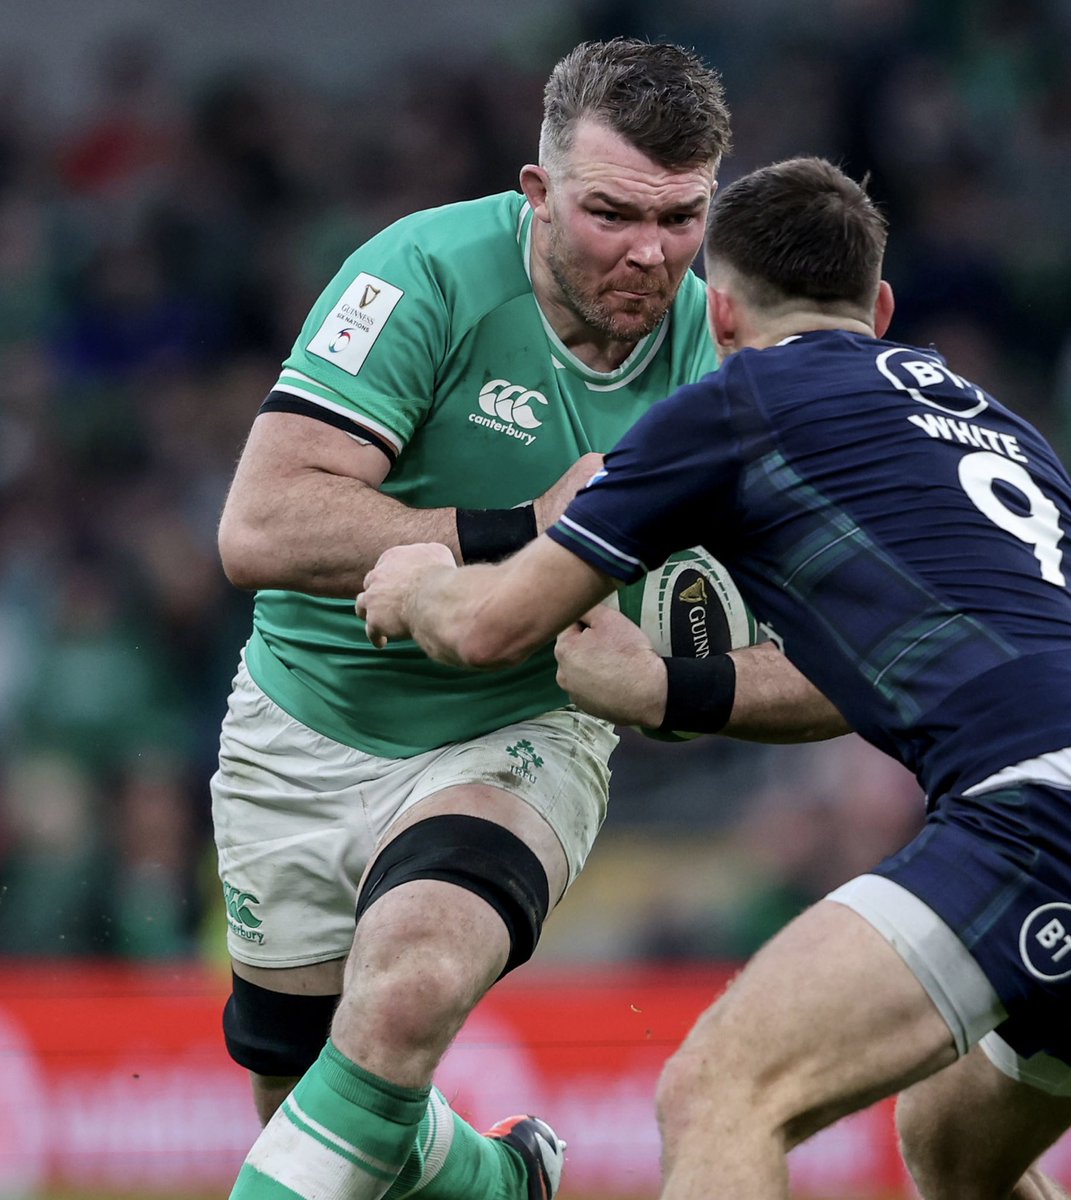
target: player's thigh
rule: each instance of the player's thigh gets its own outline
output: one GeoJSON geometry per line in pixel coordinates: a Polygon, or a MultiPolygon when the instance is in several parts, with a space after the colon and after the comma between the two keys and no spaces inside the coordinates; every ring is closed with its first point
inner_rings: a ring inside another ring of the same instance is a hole
{"type": "Polygon", "coordinates": [[[605,814],[609,782],[608,759],[618,739],[609,725],[576,710],[556,710],[463,743],[445,747],[428,762],[379,846],[359,889],[357,930],[346,983],[378,977],[385,955],[397,972],[406,969],[395,950],[400,936],[410,949],[409,967],[433,955],[440,961],[436,977],[456,979],[456,990],[444,989],[442,1008],[465,1008],[497,978],[528,960],[538,944],[544,920],[583,865],[605,814]]]}
{"type": "Polygon", "coordinates": [[[609,757],[619,741],[610,724],[567,706],[438,751],[411,790],[384,838],[384,844],[418,823],[440,816],[461,815],[487,820],[507,830],[537,856],[547,874],[550,906],[555,905],[583,867],[607,811],[609,783],[609,757]]]}
{"type": "Polygon", "coordinates": [[[581,868],[606,812],[610,754],[618,741],[610,725],[572,709],[557,710],[464,743],[453,744],[406,759],[379,758],[325,738],[292,719],[255,685],[243,666],[236,678],[221,736],[220,765],[212,781],[213,817],[227,912],[228,945],[232,958],[249,966],[281,971],[346,957],[352,946],[359,880],[385,844],[434,797],[452,793],[442,804],[444,812],[471,804],[487,813],[493,805],[485,799],[457,799],[457,789],[492,789],[502,794],[500,818],[533,848],[548,869],[551,906],[581,868]]]}
{"type": "Polygon", "coordinates": [[[701,1128],[704,1120],[721,1121],[721,1112],[749,1111],[769,1130],[782,1130],[792,1144],[837,1119],[951,1062],[955,1053],[950,1030],[915,975],[883,936],[855,912],[830,901],[820,901],[784,928],[755,955],[719,1000],[704,1013],[666,1069],[659,1097],[664,1122],[674,1120],[674,1105],[693,1112],[692,1127],[701,1128]]]}
{"type": "MultiPolygon", "coordinates": [[[[995,1063],[985,1051],[1001,1041],[991,1034],[956,1063],[907,1089],[897,1102],[897,1123],[905,1159],[926,1195],[953,1195],[956,1187],[964,1194],[977,1194],[976,1184],[1009,1190],[1045,1150],[1071,1126],[1071,1068],[1051,1060],[1046,1061],[1042,1087],[1034,1086],[996,1065],[1003,1061],[1010,1070],[1030,1077],[1030,1060],[1019,1060],[1005,1043],[1000,1044],[995,1063]],[[1043,1089],[1056,1086],[1056,1092],[1043,1089]]],[[[1035,1070],[1043,1065],[1034,1060],[1035,1070]]]]}
{"type": "MultiPolygon", "coordinates": [[[[531,807],[509,792],[481,784],[457,784],[427,797],[407,811],[388,832],[384,846],[407,829],[438,817],[467,816],[490,822],[514,835],[538,860],[546,876],[550,903],[564,892],[568,884],[569,868],[564,849],[548,823],[531,807]]],[[[434,832],[435,825],[428,825],[429,832],[434,832]]]]}

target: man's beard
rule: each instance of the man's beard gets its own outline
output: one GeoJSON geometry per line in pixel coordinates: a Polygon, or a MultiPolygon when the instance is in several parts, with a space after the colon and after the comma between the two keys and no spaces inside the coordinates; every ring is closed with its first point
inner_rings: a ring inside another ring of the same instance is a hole
{"type": "Polygon", "coordinates": [[[552,244],[548,249],[547,261],[551,274],[568,304],[591,328],[615,341],[634,342],[652,332],[659,324],[667,312],[672,299],[664,286],[644,277],[620,284],[622,290],[651,291],[643,300],[627,302],[615,312],[597,296],[587,294],[581,288],[569,254],[561,254],[559,244],[552,244]],[[650,300],[658,300],[654,306],[650,307],[650,300]]]}

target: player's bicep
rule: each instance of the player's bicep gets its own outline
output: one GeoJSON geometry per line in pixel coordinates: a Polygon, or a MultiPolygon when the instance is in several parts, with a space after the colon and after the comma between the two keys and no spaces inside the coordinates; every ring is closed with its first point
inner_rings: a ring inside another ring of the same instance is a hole
{"type": "Polygon", "coordinates": [[[238,587],[262,587],[275,578],[270,565],[287,546],[297,546],[308,541],[312,526],[324,523],[324,514],[332,507],[340,482],[354,493],[346,497],[346,508],[352,513],[361,488],[377,489],[390,470],[390,458],[376,446],[358,442],[343,431],[308,417],[278,411],[259,415],[254,422],[235,473],[219,523],[218,547],[225,570],[238,587]]]}
{"type": "Polygon", "coordinates": [[[391,460],[383,450],[327,423],[303,415],[281,412],[265,412],[254,421],[240,461],[235,483],[270,486],[272,482],[311,472],[350,478],[378,487],[390,472],[391,460]]]}

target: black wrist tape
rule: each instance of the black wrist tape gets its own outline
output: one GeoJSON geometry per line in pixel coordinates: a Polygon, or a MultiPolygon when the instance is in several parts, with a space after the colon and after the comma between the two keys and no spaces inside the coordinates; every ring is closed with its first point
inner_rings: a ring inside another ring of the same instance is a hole
{"type": "Polygon", "coordinates": [[[718,733],[728,724],[734,704],[736,680],[735,663],[726,653],[698,659],[675,657],[665,658],[667,677],[667,692],[665,716],[659,730],[704,733],[718,733]]]}
{"type": "Polygon", "coordinates": [[[456,509],[456,526],[463,563],[496,562],[510,555],[535,538],[538,534],[534,506],[530,503],[518,507],[506,509],[456,509]]]}

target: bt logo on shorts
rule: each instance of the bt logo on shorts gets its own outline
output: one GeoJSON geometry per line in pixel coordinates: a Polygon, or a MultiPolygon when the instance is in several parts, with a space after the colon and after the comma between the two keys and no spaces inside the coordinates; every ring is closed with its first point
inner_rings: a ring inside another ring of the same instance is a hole
{"type": "Polygon", "coordinates": [[[1031,975],[1048,983],[1071,976],[1071,903],[1055,902],[1037,907],[1024,921],[1020,931],[1019,944],[1021,958],[1031,975]]]}
{"type": "Polygon", "coordinates": [[[535,414],[533,405],[547,405],[548,401],[542,393],[502,379],[495,379],[484,384],[478,396],[478,403],[482,414],[473,413],[467,418],[471,422],[504,433],[521,441],[526,445],[532,445],[536,436],[525,431],[538,429],[543,423],[535,414]]]}

